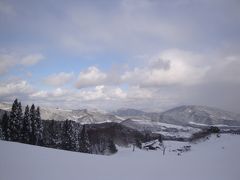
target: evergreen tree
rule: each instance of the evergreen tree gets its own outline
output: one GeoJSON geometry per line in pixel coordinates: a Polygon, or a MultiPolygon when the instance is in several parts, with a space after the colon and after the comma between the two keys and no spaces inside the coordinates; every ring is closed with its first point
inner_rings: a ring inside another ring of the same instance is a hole
{"type": "Polygon", "coordinates": [[[23,137],[22,131],[23,125],[23,114],[22,109],[21,102],[18,102],[17,111],[18,126],[19,130],[18,128],[18,141],[22,141],[23,137]]]}
{"type": "Polygon", "coordinates": [[[36,111],[35,115],[36,113],[36,144],[38,145],[42,145],[43,141],[42,143],[43,139],[43,126],[40,113],[40,109],[41,108],[37,107],[36,111]]]}
{"type": "Polygon", "coordinates": [[[10,131],[9,127],[10,123],[8,114],[6,113],[8,112],[5,112],[2,119],[2,133],[4,140],[9,140],[10,138],[10,131]]]}
{"type": "Polygon", "coordinates": [[[56,129],[55,125],[56,127],[55,122],[54,120],[50,120],[52,121],[50,122],[48,127],[49,129],[49,135],[47,139],[50,141],[48,142],[52,147],[53,145],[53,147],[57,145],[58,137],[56,130],[56,129]]]}
{"type": "Polygon", "coordinates": [[[0,125],[0,140],[4,140],[4,137],[2,127],[0,125]]]}
{"type": "Polygon", "coordinates": [[[10,133],[10,140],[15,141],[19,141],[20,139],[20,129],[21,131],[20,122],[22,117],[21,116],[21,104],[19,104],[17,99],[16,98],[12,106],[12,108],[10,114],[10,127],[9,125],[10,133]]]}
{"type": "Polygon", "coordinates": [[[26,143],[31,143],[31,135],[32,131],[31,122],[29,108],[28,104],[25,109],[23,120],[22,134],[23,138],[23,142],[26,143]]]}
{"type": "Polygon", "coordinates": [[[108,147],[110,154],[116,153],[118,151],[113,141],[114,140],[109,139],[108,143],[108,147]]]}
{"type": "Polygon", "coordinates": [[[139,147],[137,148],[142,149],[142,144],[140,140],[138,138],[135,142],[136,147],[139,147]]]}
{"type": "Polygon", "coordinates": [[[36,132],[37,128],[36,117],[36,113],[34,104],[33,103],[30,109],[30,114],[31,130],[30,143],[34,145],[36,145],[36,132]]]}
{"type": "Polygon", "coordinates": [[[73,125],[72,121],[66,120],[63,125],[63,131],[62,144],[62,148],[66,150],[76,151],[77,150],[76,147],[76,140],[75,136],[76,137],[73,129],[73,125]]]}
{"type": "Polygon", "coordinates": [[[84,124],[82,130],[80,134],[79,150],[81,152],[88,153],[92,152],[90,150],[90,145],[91,147],[87,131],[86,132],[86,128],[84,124]]]}

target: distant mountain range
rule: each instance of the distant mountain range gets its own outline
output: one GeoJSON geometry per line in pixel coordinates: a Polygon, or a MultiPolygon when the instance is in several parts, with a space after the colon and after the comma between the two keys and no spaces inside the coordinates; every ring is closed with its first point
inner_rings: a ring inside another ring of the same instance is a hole
{"type": "MultiPolygon", "coordinates": [[[[161,113],[157,112],[145,112],[140,110],[124,108],[111,112],[107,112],[94,109],[69,110],[56,108],[57,109],[51,108],[41,107],[41,115],[42,119],[47,120],[53,120],[51,119],[62,121],[67,119],[82,123],[83,124],[90,124],[108,122],[113,122],[129,124],[145,124],[145,125],[149,124],[152,126],[157,126],[156,122],[157,123],[162,123],[176,125],[181,126],[198,127],[210,126],[212,125],[224,128],[225,127],[236,127],[240,126],[240,115],[235,113],[219,109],[206,106],[184,105],[185,106],[180,106],[161,113]],[[125,123],[130,122],[131,119],[135,123],[125,123]]],[[[10,111],[12,105],[4,103],[0,103],[0,109],[10,111]]]]}
{"type": "MultiPolygon", "coordinates": [[[[67,120],[65,119],[71,120],[84,124],[102,123],[105,122],[120,122],[125,119],[123,119],[112,114],[107,112],[94,109],[87,109],[71,110],[56,108],[51,108],[41,107],[41,116],[43,120],[55,120],[62,121],[67,120]]],[[[12,110],[11,109],[11,105],[9,104],[4,103],[0,103],[0,109],[8,111],[12,110]]],[[[25,107],[21,108],[24,110],[25,107]]],[[[1,111],[0,114],[1,116],[1,111]]]]}
{"type": "MultiPolygon", "coordinates": [[[[190,106],[180,106],[161,113],[157,112],[146,112],[134,109],[119,109],[113,112],[109,112],[93,109],[67,110],[66,109],[41,107],[41,116],[44,122],[46,128],[45,133],[49,131],[46,131],[52,122],[46,120],[56,120],[60,126],[56,128],[55,132],[62,132],[61,125],[66,119],[76,121],[79,127],[86,123],[88,129],[91,130],[93,137],[93,142],[96,138],[96,133],[100,133],[98,137],[106,137],[111,138],[115,137],[114,142],[125,142],[125,145],[129,144],[128,139],[132,137],[131,143],[133,143],[135,135],[141,139],[146,139],[147,135],[152,138],[160,136],[165,140],[190,141],[194,137],[198,137],[198,134],[204,135],[207,129],[208,133],[209,133],[210,126],[216,126],[221,132],[234,133],[240,133],[240,115],[235,113],[215,108],[204,106],[188,105],[190,106]]],[[[5,111],[11,111],[11,104],[0,103],[0,119],[5,111]]],[[[26,107],[22,107],[23,111],[26,107]]],[[[51,129],[48,133],[51,134],[51,129]]]]}

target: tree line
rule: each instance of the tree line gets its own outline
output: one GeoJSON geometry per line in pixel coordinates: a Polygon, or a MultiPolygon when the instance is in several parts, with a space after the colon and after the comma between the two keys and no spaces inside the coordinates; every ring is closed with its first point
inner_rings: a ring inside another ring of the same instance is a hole
{"type": "Polygon", "coordinates": [[[15,99],[10,112],[5,111],[1,121],[0,118],[0,139],[11,141],[54,148],[67,150],[79,152],[88,153],[105,154],[105,152],[115,153],[117,150],[115,145],[111,137],[105,137],[104,133],[100,134],[97,134],[97,129],[90,131],[91,127],[73,121],[68,119],[64,121],[48,120],[41,120],[40,107],[36,108],[33,103],[30,108],[27,104],[23,112],[21,102],[15,99]]]}
{"type": "Polygon", "coordinates": [[[51,142],[49,147],[56,147],[61,149],[82,152],[87,153],[91,153],[91,147],[90,142],[88,138],[88,134],[85,128],[85,125],[82,126],[82,131],[76,124],[76,123],[70,120],[66,120],[60,124],[62,124],[60,130],[61,134],[58,134],[59,130],[52,127],[59,121],[52,120],[49,124],[47,120],[45,123],[41,120],[40,107],[35,108],[33,103],[30,108],[27,104],[23,113],[21,102],[15,99],[12,105],[11,111],[7,112],[5,111],[1,122],[1,126],[0,131],[1,129],[1,139],[35,145],[45,146],[49,146],[49,142],[51,142]],[[48,132],[44,140],[44,129],[48,132]],[[56,145],[59,143],[59,146],[56,145]]]}
{"type": "Polygon", "coordinates": [[[38,145],[42,145],[43,143],[43,126],[40,113],[40,109],[38,106],[36,109],[34,104],[29,108],[28,104],[25,108],[25,110],[23,114],[21,102],[16,99],[15,99],[12,105],[12,107],[10,113],[5,112],[2,119],[2,132],[3,138],[4,140],[20,142],[29,144],[38,145]]]}

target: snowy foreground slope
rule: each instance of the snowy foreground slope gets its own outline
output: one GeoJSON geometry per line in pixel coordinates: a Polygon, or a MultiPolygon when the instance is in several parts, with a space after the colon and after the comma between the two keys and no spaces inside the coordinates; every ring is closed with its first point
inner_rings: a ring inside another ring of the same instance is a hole
{"type": "Polygon", "coordinates": [[[169,180],[215,180],[239,180],[240,176],[239,166],[240,166],[240,135],[229,135],[225,134],[218,138],[214,135],[209,140],[192,145],[191,151],[184,153],[180,156],[173,152],[169,152],[169,147],[174,146],[176,142],[164,142],[167,147],[164,157],[162,151],[146,151],[137,149],[133,153],[131,148],[120,148],[117,154],[110,156],[93,155],[71,152],[40,147],[11,142],[0,141],[0,180],[73,180],[77,179],[92,180],[146,180],[156,180],[160,179],[169,180]]]}

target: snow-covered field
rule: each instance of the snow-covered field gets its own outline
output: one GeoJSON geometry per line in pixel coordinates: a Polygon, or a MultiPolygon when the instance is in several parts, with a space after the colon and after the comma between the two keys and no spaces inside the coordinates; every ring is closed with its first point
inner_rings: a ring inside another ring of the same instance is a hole
{"type": "Polygon", "coordinates": [[[155,122],[147,120],[135,119],[129,119],[122,122],[122,124],[126,126],[137,130],[144,131],[146,130],[149,131],[163,135],[166,137],[179,138],[190,138],[193,134],[201,131],[201,129],[187,126],[183,126],[165,123],[159,122],[155,122]]]}
{"type": "Polygon", "coordinates": [[[118,153],[112,156],[92,155],[45,148],[10,142],[0,141],[0,180],[74,180],[78,179],[87,180],[156,180],[162,179],[167,180],[240,180],[240,135],[221,135],[221,137],[212,136],[209,140],[196,144],[192,144],[191,151],[184,153],[180,156],[173,152],[169,152],[170,149],[178,148],[179,146],[186,145],[186,143],[174,142],[164,142],[167,147],[165,155],[160,150],[156,151],[147,151],[136,149],[133,153],[131,148],[120,148],[118,153]]]}

